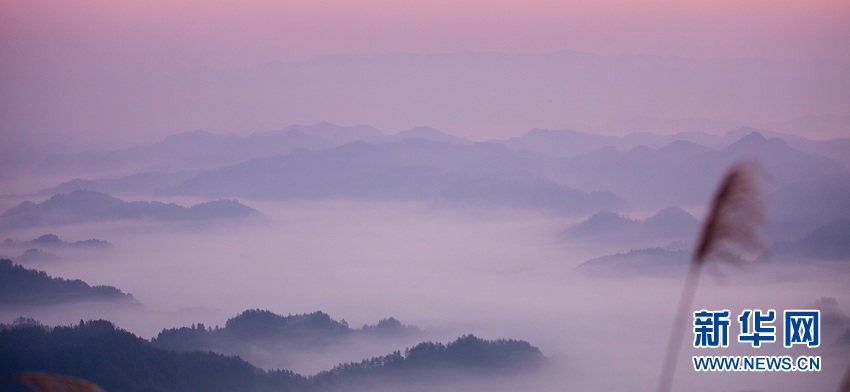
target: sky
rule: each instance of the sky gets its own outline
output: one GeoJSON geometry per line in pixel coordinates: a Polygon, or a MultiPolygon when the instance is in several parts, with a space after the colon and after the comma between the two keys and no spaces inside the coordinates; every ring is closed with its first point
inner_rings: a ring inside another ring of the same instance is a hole
{"type": "MultiPolygon", "coordinates": [[[[388,134],[424,124],[473,141],[519,136],[536,127],[614,134],[636,131],[667,133],[695,130],[722,133],[747,125],[819,138],[850,136],[850,0],[19,0],[0,0],[0,166],[21,155],[6,154],[7,146],[57,143],[91,146],[152,142],[175,133],[199,129],[243,134],[327,121],[343,126],[369,124],[388,134]]],[[[597,373],[618,368],[625,381],[654,382],[654,365],[643,356],[660,352],[665,330],[680,280],[600,281],[573,274],[573,267],[590,258],[628,250],[569,244],[554,237],[575,222],[499,210],[439,211],[420,205],[335,202],[273,204],[251,201],[270,220],[264,225],[183,225],[165,226],[124,222],[49,228],[66,240],[106,239],[116,246],[95,261],[82,254],[43,267],[51,275],[116,286],[135,295],[153,311],[106,317],[124,326],[135,322],[148,338],[160,329],[202,321],[213,326],[249,307],[269,308],[282,313],[322,310],[358,325],[389,316],[424,327],[439,323],[466,325],[491,337],[525,337],[549,350],[545,354],[622,352],[612,363],[608,355],[570,357],[597,382],[620,382],[597,373]],[[632,338],[614,330],[622,319],[632,320],[649,335],[630,350],[619,349],[632,338]],[[594,347],[589,334],[609,331],[615,339],[602,338],[611,351],[594,347]],[[244,268],[243,259],[265,268],[244,268]],[[643,294],[622,299],[630,289],[643,294]]],[[[706,278],[699,291],[712,307],[801,307],[821,296],[837,297],[846,310],[844,276],[824,267],[798,272],[794,264],[769,266],[779,283],[761,282],[759,275],[721,286],[706,278]]],[[[38,182],[40,190],[61,180],[2,170],[2,183],[38,182]]],[[[45,233],[41,227],[7,236],[24,241],[45,233]]],[[[589,389],[610,390],[621,386],[604,385],[589,389]]],[[[790,382],[780,387],[805,390],[790,382]]],[[[828,380],[839,379],[832,368],[828,380]]],[[[0,199],[11,206],[17,199],[0,199]]]]}
{"type": "MultiPolygon", "coordinates": [[[[108,102],[137,92],[116,87],[125,79],[146,80],[153,75],[161,78],[202,68],[237,71],[276,62],[286,63],[331,55],[371,55],[400,52],[421,55],[466,51],[502,53],[508,55],[548,53],[569,50],[608,56],[627,53],[707,59],[753,57],[773,59],[828,58],[850,61],[850,3],[841,0],[719,1],[638,1],[622,0],[588,1],[383,0],[191,1],[32,0],[0,3],[0,82],[4,92],[0,98],[1,131],[15,140],[48,136],[66,142],[136,140],[154,139],[177,131],[214,128],[213,121],[174,116],[170,120],[155,108],[136,107],[131,116],[118,114],[107,105],[91,104],[99,100],[108,102]],[[84,109],[78,101],[89,103],[84,109]]],[[[239,120],[216,129],[247,133],[250,126],[281,128],[301,120],[311,121],[319,116],[266,117],[254,122],[239,120]]],[[[487,136],[484,125],[479,129],[434,118],[433,124],[447,124],[451,132],[475,139],[507,136],[507,129],[487,136]]],[[[346,117],[328,113],[322,119],[342,121],[374,120],[376,126],[403,127],[429,124],[383,121],[379,119],[346,117]]],[[[534,123],[511,124],[514,135],[526,132],[534,123]]],[[[556,125],[564,123],[552,120],[537,125],[556,125]]],[[[141,97],[142,102],[155,101],[158,97],[141,97]]]]}

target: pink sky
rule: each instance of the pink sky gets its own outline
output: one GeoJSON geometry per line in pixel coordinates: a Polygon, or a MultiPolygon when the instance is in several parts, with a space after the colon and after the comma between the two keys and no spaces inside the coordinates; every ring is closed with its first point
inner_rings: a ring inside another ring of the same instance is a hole
{"type": "Polygon", "coordinates": [[[634,1],[630,0],[574,1],[527,0],[523,1],[466,0],[392,1],[387,0],[191,1],[107,1],[103,0],[55,1],[36,0],[23,2],[5,2],[0,9],[4,44],[39,52],[44,56],[92,57],[90,61],[136,61],[145,56],[150,64],[197,66],[242,66],[278,60],[286,61],[330,54],[370,54],[400,51],[419,54],[455,52],[463,50],[534,54],[564,50],[579,50],[606,55],[624,52],[703,57],[760,56],[779,58],[807,56],[850,57],[850,3],[842,0],[710,1],[634,1]]]}
{"type": "MultiPolygon", "coordinates": [[[[52,102],[65,117],[33,127],[25,117],[0,123],[4,133],[39,132],[61,132],[59,124],[68,124],[69,135],[93,125],[79,125],[67,103],[87,94],[62,93],[107,84],[104,79],[183,71],[209,66],[217,69],[238,69],[279,61],[286,62],[338,54],[368,55],[395,52],[426,54],[464,51],[536,54],[572,50],[607,55],[632,53],[709,58],[762,57],[774,59],[822,57],[850,60],[850,3],[845,0],[665,1],[605,0],[601,1],[395,0],[305,0],[187,1],[35,0],[0,3],[0,82],[7,86],[0,100],[0,114],[19,112],[27,99],[52,102]],[[62,86],[53,96],[26,96],[31,85],[51,86],[62,86]]],[[[203,123],[183,122],[162,133],[171,133],[177,129],[210,127],[203,123]]],[[[52,106],[46,104],[42,111],[49,112],[52,106]]],[[[80,117],[94,114],[77,112],[80,117]]]]}

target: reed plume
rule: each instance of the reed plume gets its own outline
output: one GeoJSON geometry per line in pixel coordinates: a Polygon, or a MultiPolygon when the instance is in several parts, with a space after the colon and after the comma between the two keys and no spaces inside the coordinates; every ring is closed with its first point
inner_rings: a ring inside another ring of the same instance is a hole
{"type": "Polygon", "coordinates": [[[104,392],[102,389],[92,382],[82,379],[65,375],[44,373],[42,372],[28,372],[17,375],[15,378],[26,386],[32,391],[37,392],[104,392]]]}
{"type": "Polygon", "coordinates": [[[710,209],[701,229],[701,233],[686,275],[686,279],[675,316],[671,333],[669,339],[657,391],[662,392],[670,391],[677,361],[681,347],[681,343],[703,265],[710,259],[716,259],[740,266],[744,261],[739,251],[749,250],[762,251],[766,249],[758,234],[758,227],[766,221],[766,214],[761,195],[759,182],[761,173],[760,166],[754,162],[747,161],[734,164],[728,169],[712,199],[710,209]]]}

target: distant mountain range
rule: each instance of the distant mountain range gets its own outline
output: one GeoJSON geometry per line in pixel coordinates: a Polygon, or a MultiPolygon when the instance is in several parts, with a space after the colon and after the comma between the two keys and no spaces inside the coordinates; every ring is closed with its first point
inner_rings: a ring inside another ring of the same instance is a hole
{"type": "Polygon", "coordinates": [[[220,134],[202,131],[183,132],[166,138],[156,143],[117,149],[51,155],[35,168],[35,174],[59,173],[82,174],[96,174],[130,172],[179,172],[171,175],[172,180],[178,180],[182,172],[223,167],[254,159],[284,155],[298,149],[316,150],[338,146],[356,141],[380,143],[413,139],[422,139],[446,143],[469,144],[467,140],[448,135],[433,128],[419,127],[388,136],[369,126],[344,127],[324,122],[313,125],[294,125],[278,131],[257,132],[247,136],[231,134],[220,134]]]}
{"type": "Polygon", "coordinates": [[[607,147],[612,147],[618,150],[629,150],[639,147],[659,149],[677,141],[684,141],[714,149],[720,149],[734,143],[744,137],[753,133],[762,134],[765,138],[782,140],[793,148],[807,153],[816,154],[841,162],[850,168],[850,138],[826,140],[811,140],[798,136],[749,127],[742,127],[720,136],[701,132],[682,132],[664,135],[655,134],[647,132],[631,133],[621,137],[601,135],[569,130],[556,130],[534,129],[519,137],[510,138],[501,143],[511,148],[533,151],[556,157],[571,157],[588,153],[607,147]]]}
{"type": "Polygon", "coordinates": [[[67,194],[58,194],[41,203],[23,202],[5,211],[0,217],[0,226],[13,228],[121,219],[150,220],[202,220],[243,218],[258,212],[234,200],[219,200],[197,204],[191,207],[184,207],[171,203],[134,201],[126,202],[102,193],[83,190],[77,190],[67,194]]]}
{"type": "Polygon", "coordinates": [[[110,150],[51,155],[35,168],[35,174],[60,173],[80,174],[95,173],[164,171],[169,172],[205,169],[236,163],[261,156],[272,156],[287,153],[298,148],[306,148],[317,149],[332,146],[332,143],[319,137],[302,133],[295,129],[290,129],[279,132],[271,133],[265,132],[246,137],[230,134],[219,134],[202,131],[185,132],[170,136],[156,143],[110,150]]]}
{"type": "Polygon", "coordinates": [[[80,280],[70,280],[50,277],[45,272],[25,268],[7,259],[0,259],[0,305],[38,305],[90,301],[120,300],[130,303],[136,303],[132,296],[112,286],[91,286],[80,280]]]}
{"type": "Polygon", "coordinates": [[[323,199],[340,198],[389,201],[422,200],[476,203],[484,205],[548,209],[559,213],[582,214],[604,209],[620,210],[626,207],[626,203],[616,195],[603,191],[590,193],[562,186],[554,182],[531,174],[525,169],[535,161],[535,157],[511,151],[501,146],[484,144],[468,146],[451,145],[418,140],[378,145],[355,142],[338,147],[317,151],[298,150],[288,155],[254,160],[204,173],[188,180],[177,187],[165,190],[166,195],[194,195],[208,197],[243,197],[259,199],[323,199]]]}
{"type": "Polygon", "coordinates": [[[775,185],[782,186],[824,175],[847,172],[842,164],[830,159],[796,150],[780,139],[767,139],[757,133],[752,133],[718,150],[685,141],[677,141],[659,149],[639,147],[626,151],[608,147],[583,155],[562,159],[553,179],[572,187],[588,190],[607,190],[619,195],[631,203],[650,208],[658,208],[671,205],[700,205],[707,202],[723,172],[732,163],[741,159],[755,159],[759,161],[775,185]]]}
{"type": "MultiPolygon", "coordinates": [[[[387,136],[374,128],[363,125],[348,127],[321,122],[313,125],[293,125],[278,131],[256,132],[247,136],[196,131],[175,134],[155,143],[117,149],[62,153],[53,153],[45,157],[35,169],[35,174],[113,175],[123,173],[169,173],[169,178],[158,179],[169,183],[157,184],[162,187],[172,185],[193,172],[237,164],[248,160],[284,155],[298,149],[318,150],[342,145],[356,141],[379,144],[410,140],[424,140],[446,144],[469,145],[474,143],[468,140],[450,135],[430,127],[417,127],[387,136]]],[[[629,134],[621,137],[607,136],[578,131],[533,129],[522,136],[510,138],[503,141],[493,140],[489,143],[502,144],[514,150],[525,150],[556,158],[575,157],[608,147],[626,151],[641,147],[660,149],[674,142],[684,141],[714,149],[721,149],[752,133],[783,141],[793,148],[806,153],[815,154],[838,161],[850,168],[850,138],[824,141],[808,139],[783,133],[744,127],[719,136],[698,132],[684,132],[667,135],[659,135],[646,132],[629,134]]],[[[67,184],[51,191],[58,192],[68,191],[68,186],[77,187],[89,184],[67,184]]],[[[116,190],[89,188],[106,192],[116,190]]]]}
{"type": "Polygon", "coordinates": [[[118,83],[107,83],[96,77],[68,91],[76,99],[57,102],[51,86],[7,86],[32,99],[32,110],[46,113],[52,110],[76,115],[32,117],[12,104],[3,114],[9,124],[31,124],[36,130],[69,129],[69,134],[102,133],[119,128],[135,134],[190,125],[202,129],[273,129],[287,123],[315,123],[325,119],[342,124],[369,123],[391,132],[415,125],[430,125],[443,130],[465,130],[472,134],[512,135],[535,126],[609,133],[701,131],[717,132],[749,125],[786,132],[806,132],[816,136],[847,131],[850,100],[846,84],[847,59],[767,59],[761,58],[705,59],[633,54],[601,55],[571,51],[553,53],[513,55],[465,52],[423,55],[397,53],[368,56],[330,56],[285,63],[277,62],[236,69],[213,69],[204,67],[166,74],[153,73],[137,79],[125,78],[118,83]],[[133,91],[134,103],[103,117],[102,110],[128,91],[133,91]],[[174,102],[180,102],[180,110],[174,110],[174,102]]]}
{"type": "Polygon", "coordinates": [[[77,171],[77,160],[100,162],[104,168],[133,173],[133,166],[153,170],[110,178],[71,180],[38,193],[44,196],[84,189],[129,196],[190,195],[208,198],[235,197],[275,200],[314,199],[347,199],[381,201],[427,201],[515,208],[529,208],[579,216],[607,210],[617,212],[657,210],[674,204],[691,209],[705,204],[726,167],[741,159],[756,159],[763,165],[771,189],[766,198],[774,225],[770,234],[780,239],[792,239],[835,218],[850,218],[846,201],[850,194],[850,139],[815,141],[782,133],[743,128],[718,136],[695,132],[661,136],[640,132],[617,138],[572,131],[532,130],[524,136],[503,141],[474,142],[450,136],[432,128],[420,127],[387,136],[369,126],[343,127],[324,122],[308,126],[292,126],[280,131],[260,132],[248,136],[222,135],[199,131],[174,135],[158,143],[126,149],[57,155],[58,161],[43,166],[77,171]]]}
{"type": "MultiPolygon", "coordinates": [[[[0,374],[9,375],[31,372],[59,373],[89,380],[107,390],[132,392],[169,390],[214,392],[219,391],[326,391],[392,388],[444,385],[473,376],[478,380],[540,369],[548,361],[537,348],[524,341],[510,340],[484,340],[469,334],[447,344],[427,342],[388,355],[340,365],[311,376],[305,376],[286,370],[262,370],[237,357],[199,351],[177,352],[160,348],[103,320],[82,322],[74,326],[47,328],[32,320],[20,320],[16,325],[0,326],[0,374]]],[[[12,379],[4,378],[0,383],[4,390],[13,388],[12,379]]]]}
{"type": "MultiPolygon", "coordinates": [[[[650,248],[631,250],[627,252],[603,256],[589,260],[579,266],[578,270],[589,275],[613,277],[650,276],[678,276],[683,274],[692,256],[691,250],[671,250],[655,247],[650,248]]],[[[809,232],[797,241],[781,241],[771,244],[769,251],[762,260],[778,259],[787,262],[799,262],[804,263],[816,260],[850,261],[850,219],[842,219],[825,224],[809,232]]],[[[608,227],[618,227],[622,230],[633,230],[642,223],[609,213],[598,215],[572,229],[589,230],[597,225],[608,227]]],[[[606,229],[604,233],[611,233],[606,229]]]]}
{"type": "Polygon", "coordinates": [[[797,239],[802,235],[826,223],[841,219],[850,219],[850,176],[850,172],[845,171],[834,173],[816,175],[778,188],[769,197],[769,212],[775,230],[780,231],[781,237],[788,239],[797,239]]]}

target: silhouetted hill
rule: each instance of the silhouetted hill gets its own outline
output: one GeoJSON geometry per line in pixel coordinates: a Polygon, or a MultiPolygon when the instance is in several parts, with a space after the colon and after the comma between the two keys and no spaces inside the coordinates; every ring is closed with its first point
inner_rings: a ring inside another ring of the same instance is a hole
{"type": "MultiPolygon", "coordinates": [[[[846,138],[839,138],[827,140],[812,140],[804,137],[781,132],[776,132],[748,127],[744,127],[739,129],[727,132],[723,139],[732,139],[736,140],[749,134],[754,132],[758,132],[766,137],[780,139],[792,147],[803,152],[816,154],[825,157],[844,163],[850,169],[850,139],[846,138]]],[[[808,127],[804,126],[796,129],[805,129],[808,127]]]]}
{"type": "Polygon", "coordinates": [[[589,218],[570,229],[565,233],[581,236],[596,236],[639,229],[641,225],[640,221],[634,220],[622,215],[609,211],[602,211],[596,213],[589,218]]]}
{"type": "Polygon", "coordinates": [[[31,248],[24,251],[20,256],[14,257],[15,262],[16,261],[25,263],[32,262],[53,261],[61,258],[58,255],[35,248],[31,248]]]}
{"type": "Polygon", "coordinates": [[[325,121],[312,125],[293,125],[281,130],[256,132],[248,136],[197,131],[178,133],[155,143],[117,149],[50,155],[35,169],[39,174],[64,173],[72,174],[91,173],[122,173],[138,171],[146,172],[120,180],[74,180],[43,192],[68,192],[79,189],[87,189],[119,194],[134,192],[149,193],[153,190],[176,185],[194,171],[228,166],[249,160],[287,154],[297,149],[315,150],[338,146],[356,141],[379,143],[409,139],[425,139],[440,142],[467,144],[471,142],[444,133],[430,127],[417,127],[388,137],[370,126],[362,125],[352,127],[338,126],[325,121]]]}
{"type": "MultiPolygon", "coordinates": [[[[223,138],[203,132],[179,134],[147,147],[179,157],[179,148],[190,148],[182,159],[191,160],[196,149],[206,146],[217,146],[230,154],[226,159],[209,154],[207,162],[195,166],[218,169],[208,172],[147,172],[113,179],[73,180],[42,192],[68,192],[82,188],[126,195],[155,194],[182,194],[224,197],[242,196],[269,199],[350,198],[376,200],[443,200],[550,209],[574,213],[623,209],[623,200],[615,201],[612,196],[622,197],[636,209],[657,208],[672,205],[692,206],[704,204],[727,166],[740,158],[757,158],[773,180],[772,185],[781,188],[822,176],[848,173],[843,163],[793,148],[811,141],[774,132],[769,139],[752,128],[743,128],[721,137],[697,133],[658,136],[646,132],[620,137],[610,137],[572,131],[552,131],[536,129],[521,137],[502,142],[470,143],[423,126],[387,137],[369,126],[341,127],[326,122],[308,126],[292,126],[280,131],[260,132],[245,137],[232,135],[223,138]],[[274,147],[282,135],[310,137],[325,143],[303,148],[274,147]],[[589,198],[571,191],[609,192],[589,198]],[[580,210],[594,204],[596,209],[580,210]],[[600,206],[613,201],[611,207],[600,206]],[[554,158],[548,154],[567,157],[554,158]]],[[[835,147],[834,156],[843,152],[840,139],[822,145],[835,147]]],[[[799,198],[792,203],[802,204],[799,198]]]]}
{"type": "Polygon", "coordinates": [[[344,321],[335,320],[325,313],[319,312],[282,316],[263,309],[245,311],[227,321],[224,327],[209,328],[201,324],[184,327],[164,329],[151,341],[153,345],[162,348],[184,351],[198,350],[212,351],[229,355],[237,355],[264,369],[282,368],[297,369],[303,372],[315,372],[326,369],[338,363],[361,357],[366,353],[374,355],[376,349],[384,348],[391,349],[420,342],[423,335],[417,327],[404,325],[392,318],[382,320],[376,325],[365,325],[360,329],[353,329],[344,321]]]}
{"type": "Polygon", "coordinates": [[[297,149],[317,150],[361,141],[373,144],[413,139],[420,139],[453,144],[471,144],[468,140],[452,136],[430,127],[418,127],[389,136],[367,125],[360,125],[352,127],[338,126],[325,121],[312,125],[293,125],[278,131],[264,131],[245,136],[197,131],[178,133],[155,143],[110,150],[102,150],[50,155],[34,170],[40,174],[98,174],[144,172],[116,180],[86,180],[76,179],[39,193],[48,194],[85,189],[117,194],[134,194],[149,193],[156,189],[174,186],[191,175],[193,171],[219,168],[254,159],[285,155],[297,149]]]}
{"type": "Polygon", "coordinates": [[[501,373],[512,373],[537,369],[547,361],[539,349],[524,341],[512,340],[484,340],[471,335],[465,335],[447,344],[424,342],[405,350],[404,354],[398,351],[382,357],[375,357],[356,363],[342,364],[328,371],[318,373],[312,380],[319,387],[339,387],[348,384],[358,385],[364,381],[376,382],[375,380],[393,381],[404,380],[404,385],[410,386],[431,380],[442,375],[472,374],[478,377],[492,376],[501,373]]]}
{"type": "Polygon", "coordinates": [[[112,300],[135,301],[131,295],[122,293],[119,289],[111,286],[91,286],[80,280],[68,280],[61,278],[55,278],[48,276],[45,272],[25,268],[20,265],[14,264],[9,259],[0,259],[0,304],[7,305],[25,305],[48,304],[79,301],[112,300]]]}
{"type": "Polygon", "coordinates": [[[347,126],[340,126],[324,121],[322,121],[316,124],[307,126],[301,125],[296,125],[285,128],[284,132],[291,131],[297,131],[313,137],[318,137],[331,143],[326,147],[337,146],[357,141],[361,141],[369,143],[376,143],[384,140],[385,135],[373,127],[366,125],[359,125],[351,127],[347,126]]]}
{"type": "Polygon", "coordinates": [[[583,155],[562,159],[554,179],[573,187],[592,190],[605,189],[621,196],[630,202],[640,206],[657,208],[667,205],[692,205],[705,203],[713,192],[713,187],[730,164],[743,158],[754,158],[759,160],[777,186],[783,186],[820,176],[845,172],[842,164],[826,158],[794,149],[785,142],[778,139],[767,139],[755,132],[723,148],[716,150],[685,141],[677,141],[659,149],[640,147],[625,151],[609,147],[583,155]]]}
{"type": "Polygon", "coordinates": [[[362,332],[380,336],[387,336],[413,333],[418,332],[418,328],[414,326],[404,325],[398,320],[392,317],[379,320],[377,324],[373,325],[364,325],[361,329],[362,332]]]}
{"type": "MultiPolygon", "coordinates": [[[[555,157],[572,157],[593,152],[608,147],[623,151],[627,151],[640,147],[659,149],[678,141],[694,144],[713,149],[720,149],[737,141],[750,133],[757,132],[784,140],[801,151],[816,153],[834,159],[839,160],[834,152],[841,151],[840,147],[825,148],[816,148],[812,146],[821,144],[825,147],[831,144],[830,142],[818,142],[791,135],[744,127],[721,136],[700,132],[682,132],[671,134],[657,134],[649,132],[638,132],[630,133],[624,136],[606,136],[592,133],[567,130],[555,130],[533,129],[522,136],[508,139],[501,143],[513,149],[520,149],[542,153],[555,157]]],[[[839,140],[835,141],[839,144],[843,143],[839,140]]]]}
{"type": "Polygon", "coordinates": [[[790,239],[795,239],[824,224],[839,219],[850,219],[850,173],[845,172],[814,176],[779,188],[770,195],[768,206],[772,220],[777,228],[782,230],[783,238],[790,239]]]}
{"type": "Polygon", "coordinates": [[[316,312],[308,314],[283,316],[278,315],[266,310],[248,310],[227,321],[223,332],[230,337],[238,339],[252,339],[301,338],[307,335],[313,335],[334,336],[350,332],[348,326],[332,319],[328,314],[321,312],[316,312]]]}
{"type": "Polygon", "coordinates": [[[2,244],[5,247],[31,247],[54,248],[93,248],[110,247],[111,245],[108,241],[96,239],[81,240],[72,242],[67,242],[61,239],[56,234],[45,234],[29,241],[19,241],[7,238],[2,244]]]}
{"type": "Polygon", "coordinates": [[[47,234],[40,236],[29,242],[30,244],[34,244],[54,246],[66,244],[57,235],[53,234],[47,234]]]}
{"type": "Polygon", "coordinates": [[[606,147],[612,147],[618,145],[618,139],[614,137],[604,136],[587,133],[568,130],[555,130],[533,129],[522,136],[508,139],[501,143],[511,148],[531,151],[543,153],[555,157],[568,157],[586,153],[606,147]]]}
{"type": "MultiPolygon", "coordinates": [[[[436,130],[422,127],[387,137],[370,127],[339,127],[325,122],[310,126],[293,126],[281,131],[257,133],[248,137],[234,136],[219,145],[230,152],[251,144],[240,158],[215,160],[217,169],[208,172],[144,173],[115,179],[74,180],[53,189],[71,190],[89,186],[124,194],[201,195],[209,198],[226,197],[247,197],[263,199],[351,199],[384,201],[401,200],[438,201],[524,208],[537,208],[572,214],[587,214],[602,210],[624,211],[626,204],[638,210],[655,209],[673,205],[690,207],[705,204],[726,167],[742,158],[756,158],[762,163],[772,180],[770,186],[781,190],[770,196],[771,210],[777,212],[778,234],[786,227],[809,230],[841,215],[846,203],[816,204],[799,195],[814,187],[806,185],[795,194],[795,184],[809,183],[821,177],[846,177],[848,172],[843,163],[793,148],[792,144],[807,140],[772,132],[769,138],[751,128],[744,128],[713,139],[700,133],[658,136],[645,133],[616,138],[571,131],[532,130],[527,135],[504,142],[460,143],[436,130]],[[277,134],[298,134],[315,138],[332,138],[324,146],[330,148],[294,149],[271,147],[277,134]],[[545,155],[565,148],[593,151],[561,158],[545,155]],[[786,215],[810,209],[824,210],[795,214],[812,222],[801,224],[786,215]],[[695,141],[708,140],[712,146],[698,145],[695,141]],[[357,140],[337,147],[333,143],[357,140]]],[[[200,146],[220,143],[203,142],[210,136],[202,131],[167,138],[168,151],[197,142],[200,146]]],[[[814,198],[843,199],[832,191],[837,185],[825,181],[814,198]]],[[[793,238],[803,233],[783,233],[779,238],[793,238]]]]}
{"type": "Polygon", "coordinates": [[[651,276],[674,277],[684,274],[691,257],[691,253],[687,251],[671,251],[660,248],[648,248],[646,249],[631,250],[625,253],[619,253],[592,259],[578,266],[578,270],[588,275],[610,277],[651,276]]]}
{"type": "Polygon", "coordinates": [[[816,259],[835,260],[850,260],[850,219],[843,219],[830,222],[808,233],[802,238],[795,242],[782,242],[774,245],[775,252],[782,254],[798,255],[816,259]]]}
{"type": "Polygon", "coordinates": [[[247,310],[232,318],[227,320],[224,328],[208,329],[202,325],[168,329],[164,329],[151,341],[155,346],[175,350],[209,350],[231,354],[241,353],[243,348],[255,345],[268,346],[272,344],[284,344],[290,347],[295,346],[302,348],[339,343],[342,339],[368,335],[368,337],[396,336],[400,334],[415,334],[420,331],[415,327],[404,325],[394,318],[384,319],[371,326],[365,325],[359,330],[350,328],[346,322],[332,319],[328,314],[319,311],[313,313],[282,316],[267,310],[247,310]]]}
{"type": "Polygon", "coordinates": [[[598,212],[575,226],[566,230],[561,234],[577,237],[591,238],[596,240],[607,241],[641,240],[640,241],[682,239],[689,240],[694,238],[699,227],[699,222],[690,214],[678,207],[670,207],[659,211],[654,215],[642,221],[632,219],[626,216],[607,211],[598,212]]]}
{"type": "Polygon", "coordinates": [[[678,207],[668,207],[657,212],[657,213],[643,221],[643,229],[654,235],[667,236],[683,236],[691,238],[695,237],[701,223],[691,214],[678,207]]]}
{"type": "MultiPolygon", "coordinates": [[[[344,364],[309,377],[285,370],[263,371],[237,357],[198,351],[178,352],[158,348],[128,332],[119,329],[106,320],[82,322],[75,326],[47,328],[31,322],[1,327],[0,332],[0,376],[5,377],[23,372],[34,371],[65,374],[89,380],[110,391],[311,391],[346,390],[363,382],[378,383],[387,380],[406,379],[408,386],[450,381],[442,379],[441,374],[451,376],[495,374],[528,371],[540,367],[546,360],[537,348],[523,341],[509,340],[490,341],[467,335],[447,344],[426,342],[405,350],[355,363],[344,364]]],[[[13,387],[7,381],[4,390],[13,387]]]]}
{"type": "Polygon", "coordinates": [[[820,141],[807,140],[789,141],[790,145],[802,151],[812,153],[830,158],[844,163],[845,167],[850,168],[850,138],[835,139],[820,141]]]}
{"type": "Polygon", "coordinates": [[[115,195],[152,195],[158,190],[175,186],[199,173],[194,171],[182,171],[174,173],[150,172],[139,173],[118,178],[108,179],[86,180],[77,178],[60,184],[56,186],[39,191],[36,195],[47,196],[59,193],[70,193],[77,190],[86,190],[115,195]]]}
{"type": "Polygon", "coordinates": [[[118,179],[75,179],[41,191],[38,195],[47,195],[85,189],[119,195],[131,195],[150,194],[156,190],[175,186],[200,171],[227,166],[254,159],[285,155],[297,149],[317,150],[359,141],[375,144],[412,139],[420,139],[453,144],[472,144],[468,140],[452,136],[431,127],[417,127],[388,136],[367,125],[348,127],[322,122],[312,125],[292,125],[281,130],[256,132],[247,136],[214,133],[203,131],[183,132],[169,136],[158,142],[115,149],[53,154],[32,159],[43,159],[34,170],[36,174],[65,174],[120,175],[118,179]]]}
{"type": "Polygon", "coordinates": [[[453,144],[472,144],[472,142],[468,140],[450,135],[430,127],[420,126],[388,136],[383,140],[386,142],[393,142],[410,139],[421,139],[435,142],[453,144]]]}
{"type": "Polygon", "coordinates": [[[819,258],[828,259],[850,259],[850,220],[846,219],[830,222],[820,227],[811,232],[797,242],[798,249],[808,254],[819,258]]]}
{"type": "Polygon", "coordinates": [[[54,174],[111,173],[117,171],[152,171],[161,170],[168,171],[202,169],[206,164],[198,165],[197,161],[202,161],[211,152],[235,141],[238,137],[234,135],[224,135],[201,131],[194,131],[172,135],[157,143],[107,150],[100,150],[75,153],[53,155],[47,158],[34,170],[36,174],[54,174]]]}
{"type": "Polygon", "coordinates": [[[242,204],[235,200],[219,200],[201,203],[190,207],[183,207],[172,203],[132,201],[126,202],[102,193],[83,190],[79,190],[68,194],[58,194],[41,203],[26,201],[5,211],[0,217],[0,225],[7,227],[21,227],[121,219],[180,220],[236,219],[256,214],[256,210],[242,204]]]}
{"type": "MultiPolygon", "coordinates": [[[[281,391],[306,390],[307,380],[302,376],[283,371],[265,372],[238,358],[211,353],[193,352],[178,353],[153,347],[145,340],[125,331],[118,329],[107,320],[81,322],[76,326],[48,328],[33,326],[0,329],[0,374],[7,376],[28,371],[36,371],[65,374],[90,380],[108,391],[258,391],[281,391]]],[[[5,387],[11,387],[7,381],[5,387]]]]}
{"type": "Polygon", "coordinates": [[[508,179],[525,179],[537,177],[543,177],[555,161],[543,155],[527,152],[513,151],[497,143],[477,143],[462,145],[437,142],[421,139],[412,139],[383,145],[379,148],[395,164],[403,166],[421,166],[435,168],[439,173],[444,174],[457,172],[475,176],[484,176],[508,179]]]}
{"type": "Polygon", "coordinates": [[[254,160],[199,175],[168,191],[169,194],[200,195],[211,197],[228,197],[239,196],[264,199],[313,199],[344,198],[368,200],[419,200],[481,203],[499,206],[548,209],[573,214],[603,209],[622,209],[626,204],[615,195],[607,192],[590,193],[568,188],[529,173],[525,164],[513,165],[509,163],[535,159],[525,154],[513,152],[501,146],[485,144],[467,146],[438,143],[422,140],[409,140],[403,142],[378,145],[356,142],[335,148],[316,151],[299,150],[285,156],[254,160]]]}
{"type": "MultiPolygon", "coordinates": [[[[247,136],[196,131],[175,134],[155,143],[117,149],[53,155],[44,160],[34,171],[39,174],[71,174],[98,173],[107,174],[141,172],[174,172],[207,169],[230,165],[250,159],[285,154],[298,148],[317,149],[338,145],[319,136],[311,135],[298,131],[301,127],[293,126],[281,131],[260,132],[247,136]]],[[[330,134],[342,132],[327,129],[328,125],[320,124],[316,134],[330,134]]],[[[158,178],[162,182],[168,179],[158,178]]]]}
{"type": "Polygon", "coordinates": [[[739,157],[753,156],[760,159],[775,181],[782,184],[789,184],[801,180],[809,179],[814,175],[820,175],[845,171],[843,165],[836,161],[817,155],[800,151],[791,147],[786,141],[776,138],[766,138],[758,132],[753,132],[718,151],[721,158],[729,160],[739,157]]]}

